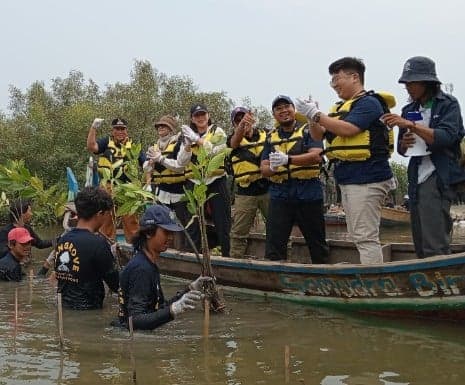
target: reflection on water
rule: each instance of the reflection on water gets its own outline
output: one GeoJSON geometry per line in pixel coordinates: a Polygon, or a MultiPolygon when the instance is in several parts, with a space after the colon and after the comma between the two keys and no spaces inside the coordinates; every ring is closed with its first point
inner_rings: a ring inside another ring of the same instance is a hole
{"type": "MultiPolygon", "coordinates": [[[[408,320],[400,320],[342,313],[230,292],[225,293],[228,309],[227,314],[210,316],[209,338],[203,336],[203,314],[201,309],[181,316],[176,320],[152,332],[136,332],[132,342],[127,331],[108,326],[117,312],[116,295],[107,297],[102,311],[76,312],[64,311],[65,348],[60,351],[56,317],[54,282],[27,278],[20,284],[0,283],[0,384],[14,385],[27,383],[38,384],[222,384],[232,385],[247,384],[351,385],[462,384],[465,376],[465,328],[461,324],[408,320]],[[15,315],[15,290],[19,299],[17,321],[15,315]]],[[[409,241],[409,231],[382,229],[383,240],[409,241]]],[[[168,295],[173,293],[184,284],[164,279],[163,284],[168,295]]],[[[41,259],[36,252],[36,271],[41,259]]],[[[456,239],[465,239],[464,234],[456,234],[456,239]]]]}
{"type": "MultiPolygon", "coordinates": [[[[136,332],[131,342],[127,331],[108,326],[117,311],[116,296],[107,297],[103,311],[78,312],[64,311],[65,348],[60,352],[54,301],[55,291],[53,283],[42,280],[26,281],[20,284],[0,283],[0,384],[22,384],[28,382],[42,384],[132,384],[134,373],[138,384],[309,384],[335,385],[374,384],[398,385],[405,384],[462,384],[465,373],[465,328],[456,324],[439,324],[409,320],[403,321],[373,317],[350,315],[230,292],[225,293],[229,311],[223,315],[213,315],[210,319],[209,338],[203,337],[203,313],[199,310],[185,315],[153,332],[136,332]],[[15,288],[18,288],[18,320],[15,324],[14,304],[15,288]]],[[[167,293],[174,293],[183,283],[164,280],[163,284],[167,293]]]]}

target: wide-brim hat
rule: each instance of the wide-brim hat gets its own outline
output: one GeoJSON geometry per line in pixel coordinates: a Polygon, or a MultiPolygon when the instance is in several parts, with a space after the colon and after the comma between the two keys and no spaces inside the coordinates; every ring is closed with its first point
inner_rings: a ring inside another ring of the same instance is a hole
{"type": "Polygon", "coordinates": [[[436,74],[435,62],[427,57],[419,56],[409,58],[404,65],[402,74],[398,81],[399,83],[420,82],[430,82],[441,83],[436,74]]]}
{"type": "Polygon", "coordinates": [[[173,133],[176,129],[177,123],[175,118],[170,115],[164,115],[166,116],[162,116],[159,120],[154,123],[155,128],[156,128],[163,125],[169,127],[172,132],[173,130],[173,133]]]}

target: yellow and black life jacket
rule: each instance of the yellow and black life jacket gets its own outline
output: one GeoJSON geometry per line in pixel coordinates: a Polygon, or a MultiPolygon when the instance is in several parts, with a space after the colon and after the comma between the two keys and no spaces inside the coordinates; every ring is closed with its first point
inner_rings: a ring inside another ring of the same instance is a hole
{"type": "Polygon", "coordinates": [[[98,170],[100,174],[102,169],[106,168],[107,169],[113,170],[113,176],[118,172],[120,167],[122,167],[124,162],[128,160],[127,155],[132,146],[132,142],[129,138],[124,145],[117,145],[110,136],[108,145],[106,150],[100,156],[98,162],[98,170]]]}
{"type": "Polygon", "coordinates": [[[260,129],[258,132],[258,139],[255,141],[250,141],[244,136],[238,147],[231,152],[231,159],[235,182],[239,184],[242,187],[247,187],[252,183],[262,178],[260,167],[261,157],[266,139],[267,135],[265,131],[260,129]]]}
{"type": "MultiPolygon", "coordinates": [[[[392,129],[387,129],[389,128],[378,119],[371,127],[351,137],[341,137],[327,132],[326,137],[325,150],[326,156],[330,159],[337,159],[345,161],[364,161],[373,156],[390,156],[394,149],[394,134],[392,129]]],[[[362,95],[350,100],[338,102],[330,109],[329,117],[334,117],[338,119],[344,119],[353,108],[358,101],[367,96],[372,96],[379,100],[385,113],[396,105],[395,97],[391,94],[386,92],[380,92],[368,91],[362,95]]]]}
{"type": "MultiPolygon", "coordinates": [[[[185,169],[185,177],[188,179],[193,179],[192,164],[197,162],[197,158],[199,150],[199,146],[196,144],[191,145],[192,155],[191,160],[185,169]]],[[[211,142],[211,140],[215,134],[216,128],[217,126],[214,124],[208,127],[208,129],[205,135],[202,136],[202,139],[206,140],[211,142]]],[[[225,174],[225,168],[223,164],[222,166],[210,173],[208,176],[209,177],[219,176],[225,174]]]]}
{"type": "MultiPolygon", "coordinates": [[[[156,162],[152,174],[152,183],[157,184],[168,184],[181,183],[186,180],[184,171],[179,172],[169,169],[162,165],[156,162]]],[[[175,141],[169,143],[165,149],[161,152],[164,157],[168,159],[175,159],[178,154],[174,152],[177,142],[175,141]]],[[[156,143],[154,146],[155,149],[160,149],[156,143]]]]}
{"type": "MultiPolygon", "coordinates": [[[[271,144],[273,151],[280,151],[289,155],[299,155],[307,152],[308,148],[306,146],[310,138],[310,136],[307,123],[301,125],[297,122],[297,126],[292,134],[288,139],[279,137],[279,128],[270,132],[268,136],[267,141],[271,144]]],[[[270,176],[270,180],[275,183],[281,183],[289,179],[298,179],[305,180],[318,177],[320,172],[320,165],[318,164],[304,166],[292,165],[279,166],[274,175],[270,176]]]]}

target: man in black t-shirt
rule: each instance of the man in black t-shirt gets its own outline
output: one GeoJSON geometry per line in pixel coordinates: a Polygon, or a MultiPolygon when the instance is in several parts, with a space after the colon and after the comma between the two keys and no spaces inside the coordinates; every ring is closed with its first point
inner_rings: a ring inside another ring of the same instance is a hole
{"type": "Polygon", "coordinates": [[[87,187],[77,194],[75,203],[78,219],[77,226],[59,238],[56,249],[55,270],[58,283],[58,291],[62,293],[63,307],[79,310],[97,309],[102,308],[105,292],[103,282],[104,280],[112,291],[117,292],[118,286],[119,274],[115,266],[115,262],[108,243],[103,237],[95,234],[110,213],[113,203],[109,194],[100,187],[87,187]]]}

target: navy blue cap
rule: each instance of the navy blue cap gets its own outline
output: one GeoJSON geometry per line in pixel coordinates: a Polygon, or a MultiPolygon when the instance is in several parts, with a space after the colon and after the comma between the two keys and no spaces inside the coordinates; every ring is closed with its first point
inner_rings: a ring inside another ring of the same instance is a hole
{"type": "Polygon", "coordinates": [[[283,102],[287,104],[290,104],[294,106],[294,103],[290,97],[285,95],[279,95],[273,100],[272,105],[272,111],[278,103],[283,102]]]}
{"type": "Polygon", "coordinates": [[[245,114],[249,112],[249,111],[250,110],[245,107],[236,107],[232,110],[231,115],[231,122],[234,123],[234,120],[237,114],[239,113],[243,113],[245,114]]]}
{"type": "Polygon", "coordinates": [[[119,118],[114,118],[111,123],[112,127],[127,127],[127,121],[125,119],[119,118]]]}
{"type": "Polygon", "coordinates": [[[167,207],[163,205],[154,205],[147,208],[140,220],[140,226],[145,226],[156,225],[170,231],[182,231],[183,227],[177,223],[175,219],[176,217],[174,213],[167,207]]]}
{"type": "Polygon", "coordinates": [[[196,113],[200,112],[204,112],[208,113],[208,111],[207,107],[203,104],[195,104],[191,107],[190,112],[191,116],[192,116],[196,113]]]}

